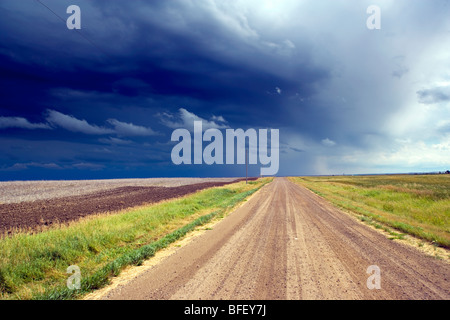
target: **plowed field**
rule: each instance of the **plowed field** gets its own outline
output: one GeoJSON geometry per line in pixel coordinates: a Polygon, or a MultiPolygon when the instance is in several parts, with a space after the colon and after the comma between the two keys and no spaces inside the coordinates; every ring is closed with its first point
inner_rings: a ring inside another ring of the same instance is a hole
{"type": "MultiPolygon", "coordinates": [[[[19,230],[38,230],[56,223],[65,223],[94,214],[119,211],[128,208],[157,202],[168,199],[179,197],[207,188],[224,185],[240,180],[232,179],[202,179],[206,182],[192,184],[190,179],[171,180],[168,184],[185,184],[172,187],[154,186],[122,186],[116,187],[115,181],[109,182],[109,190],[107,181],[93,187],[91,183],[85,186],[92,192],[87,193],[81,191],[75,181],[71,189],[63,182],[45,183],[42,191],[49,190],[52,196],[47,199],[38,198],[38,200],[6,203],[0,204],[0,235],[10,234],[19,230]],[[57,196],[61,194],[68,194],[71,190],[80,194],[71,196],[57,196]],[[58,192],[58,184],[62,184],[61,189],[67,188],[63,193],[58,192]]],[[[23,188],[22,193],[24,198],[29,199],[31,194],[39,193],[39,183],[16,182],[14,183],[2,183],[20,189],[21,183],[23,188]]],[[[0,192],[7,193],[4,185],[0,187],[0,192]]]]}

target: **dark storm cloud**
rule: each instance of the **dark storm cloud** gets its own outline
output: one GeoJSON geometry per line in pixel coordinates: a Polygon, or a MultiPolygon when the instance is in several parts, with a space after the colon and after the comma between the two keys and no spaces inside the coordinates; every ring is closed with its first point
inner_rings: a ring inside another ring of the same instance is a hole
{"type": "MultiPolygon", "coordinates": [[[[308,57],[308,45],[294,49],[292,41],[284,40],[279,43],[261,42],[256,32],[231,20],[230,26],[222,20],[228,18],[207,1],[196,4],[180,2],[165,3],[149,2],[129,3],[110,0],[107,5],[102,2],[82,2],[84,27],[81,31],[90,41],[60,26],[61,21],[38,5],[26,9],[25,16],[34,16],[28,24],[16,14],[9,15],[13,25],[21,25],[19,32],[23,39],[20,45],[10,39],[2,51],[6,52],[3,67],[10,72],[9,79],[16,77],[18,81],[15,87],[26,88],[31,87],[25,79],[35,79],[30,83],[38,82],[41,87],[39,91],[44,94],[57,83],[59,87],[65,87],[73,90],[112,93],[118,96],[147,96],[155,97],[168,96],[187,97],[202,101],[201,109],[208,107],[213,111],[220,106],[227,105],[236,108],[245,103],[246,108],[240,108],[242,115],[252,118],[257,111],[264,118],[271,114],[273,120],[283,121],[281,114],[272,112],[273,105],[278,104],[278,108],[283,108],[283,103],[266,93],[281,87],[284,94],[300,94],[307,96],[314,92],[314,84],[327,77],[327,70],[311,64],[308,57]],[[52,41],[38,41],[41,37],[31,30],[34,25],[38,25],[39,33],[47,35],[52,41]]],[[[14,110],[27,111],[28,99],[24,99],[23,103],[15,101],[14,110]]],[[[64,2],[47,1],[48,6],[64,9],[64,2]]],[[[181,106],[174,105],[167,108],[177,109],[181,106]]],[[[46,99],[50,103],[56,103],[51,99],[46,99]]],[[[39,103],[44,104],[45,100],[40,99],[39,103]]]]}
{"type": "MultiPolygon", "coordinates": [[[[375,159],[386,146],[396,148],[395,140],[408,141],[408,124],[417,122],[411,101],[436,105],[448,102],[448,91],[432,83],[448,80],[447,49],[441,44],[448,43],[448,1],[417,1],[413,6],[407,1],[329,1],[325,2],[252,0],[240,1],[189,0],[177,1],[87,1],[53,0],[29,1],[3,0],[0,4],[0,28],[4,31],[0,37],[0,136],[5,141],[2,167],[29,170],[60,168],[70,170],[94,170],[117,175],[122,167],[128,174],[151,173],[175,175],[218,174],[234,174],[234,168],[174,167],[170,164],[170,134],[174,127],[191,125],[194,120],[202,120],[207,128],[280,128],[283,157],[280,172],[286,174],[300,172],[324,173],[331,167],[327,158],[334,159],[333,168],[366,161],[358,155],[373,152],[375,159]],[[65,24],[66,8],[73,4],[79,5],[82,13],[82,30],[68,30],[65,24]],[[366,28],[367,7],[372,4],[380,5],[382,12],[382,30],[370,31],[366,28]],[[408,120],[395,120],[398,114],[408,114],[408,120]],[[51,151],[46,155],[39,151],[44,147],[51,151]],[[33,150],[25,153],[18,144],[33,150]]],[[[431,127],[436,119],[416,115],[431,127]]],[[[446,118],[445,108],[441,108],[440,118],[446,118]]]]}

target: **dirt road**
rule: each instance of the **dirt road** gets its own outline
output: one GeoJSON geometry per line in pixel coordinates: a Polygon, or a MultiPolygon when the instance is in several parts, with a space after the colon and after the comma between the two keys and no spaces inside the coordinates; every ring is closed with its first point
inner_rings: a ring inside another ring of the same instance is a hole
{"type": "Polygon", "coordinates": [[[105,293],[101,299],[293,299],[450,299],[450,268],[448,263],[425,255],[414,248],[395,242],[389,239],[338,210],[310,191],[283,178],[276,178],[272,183],[264,187],[246,203],[219,223],[148,270],[127,283],[105,293]],[[380,273],[378,278],[373,269],[367,274],[369,266],[377,266],[380,273]],[[369,289],[368,287],[379,284],[380,288],[369,289]]]}

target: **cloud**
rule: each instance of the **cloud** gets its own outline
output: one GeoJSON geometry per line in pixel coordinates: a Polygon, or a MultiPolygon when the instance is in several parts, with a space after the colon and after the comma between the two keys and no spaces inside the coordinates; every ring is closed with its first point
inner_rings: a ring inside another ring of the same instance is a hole
{"type": "Polygon", "coordinates": [[[71,167],[76,169],[83,170],[93,170],[95,171],[104,169],[105,167],[104,165],[98,164],[89,163],[81,162],[83,163],[78,163],[71,165],[71,167]]]}
{"type": "Polygon", "coordinates": [[[154,131],[148,127],[140,126],[130,123],[122,122],[116,119],[108,119],[107,122],[114,127],[112,128],[102,127],[90,124],[85,120],[80,120],[70,115],[66,115],[57,111],[52,110],[48,110],[47,120],[51,125],[60,127],[73,132],[80,132],[85,134],[94,135],[116,134],[122,136],[150,136],[159,135],[160,133],[154,131]]]}
{"type": "Polygon", "coordinates": [[[50,169],[55,170],[71,169],[86,170],[93,170],[95,171],[103,169],[106,166],[99,164],[83,162],[67,165],[62,166],[53,162],[51,163],[28,162],[26,163],[16,163],[11,166],[0,170],[3,171],[17,171],[28,170],[32,168],[50,169]]]}
{"type": "MultiPolygon", "coordinates": [[[[128,136],[151,136],[156,126],[152,120],[171,128],[183,127],[191,129],[193,121],[201,120],[204,127],[226,128],[229,124],[238,127],[280,127],[281,139],[286,141],[286,131],[290,130],[300,137],[289,142],[296,149],[284,147],[284,174],[315,171],[315,157],[319,158],[317,168],[324,167],[327,159],[344,159],[346,150],[357,150],[364,154],[381,150],[390,152],[390,142],[399,137],[413,139],[419,137],[428,143],[449,132],[449,108],[431,108],[450,100],[449,84],[437,84],[437,80],[449,81],[448,18],[448,0],[420,1],[414,7],[406,0],[383,2],[383,21],[390,21],[389,27],[373,32],[366,29],[366,4],[327,1],[323,4],[295,0],[275,1],[223,1],[215,0],[164,2],[155,1],[143,2],[138,6],[119,0],[112,0],[105,4],[82,0],[85,16],[98,36],[92,39],[98,48],[78,35],[68,37],[56,27],[59,21],[41,6],[26,6],[22,2],[8,0],[0,5],[5,14],[0,26],[9,32],[8,37],[0,37],[0,68],[6,72],[0,88],[3,105],[14,107],[18,115],[28,117],[22,120],[4,119],[0,127],[40,128],[78,131],[78,136],[61,134],[58,140],[87,140],[82,134],[89,134],[101,148],[107,147],[114,151],[124,169],[144,152],[141,145],[133,144],[125,148],[115,147],[128,144],[128,136]],[[55,112],[50,120],[38,120],[43,106],[64,105],[64,114],[55,112]],[[362,137],[368,134],[379,137],[380,143],[375,146],[367,145],[362,137]],[[189,106],[191,112],[184,109],[163,113],[165,106],[189,106]],[[162,112],[148,123],[144,118],[162,112]],[[73,48],[69,60],[65,48],[73,48]],[[107,49],[110,58],[97,48],[107,49]]],[[[46,140],[32,151],[26,150],[27,144],[10,143],[8,152],[2,152],[5,162],[53,162],[45,147],[46,140]]],[[[86,153],[86,163],[105,155],[101,152],[93,155],[91,141],[83,150],[59,147],[52,150],[51,156],[61,159],[74,159],[71,152],[86,153]]],[[[43,141],[48,139],[47,131],[41,130],[29,133],[30,146],[42,134],[43,141]]],[[[183,168],[183,174],[206,174],[197,169],[183,168]]],[[[58,12],[62,5],[51,2],[47,5],[58,12]]],[[[173,174],[169,165],[167,171],[154,170],[155,174],[173,174]]],[[[351,165],[365,165],[366,159],[362,157],[351,165]]],[[[11,109],[2,106],[0,113],[7,112],[11,109]]],[[[387,157],[388,161],[394,162],[395,157],[387,157]]],[[[425,160],[426,154],[417,154],[425,160]]]]}
{"type": "Polygon", "coordinates": [[[335,143],[334,141],[329,139],[330,138],[325,138],[327,139],[324,139],[321,141],[322,145],[326,146],[327,147],[332,147],[336,145],[336,141],[335,143]]]}
{"type": "Polygon", "coordinates": [[[116,134],[124,136],[150,136],[159,135],[160,133],[153,131],[151,128],[135,125],[131,123],[127,123],[119,121],[115,119],[110,119],[106,121],[113,126],[114,126],[114,130],[116,134]]]}
{"type": "Polygon", "coordinates": [[[296,48],[295,44],[291,41],[287,39],[288,40],[285,40],[279,44],[271,42],[264,41],[263,40],[262,45],[266,47],[270,50],[277,55],[282,56],[288,56],[292,54],[296,48]]]}
{"type": "Polygon", "coordinates": [[[298,152],[301,153],[306,151],[298,148],[293,147],[289,147],[289,149],[295,151],[296,152],[298,152]]]}
{"type": "Polygon", "coordinates": [[[52,110],[48,110],[46,119],[51,125],[60,127],[73,132],[80,132],[86,134],[93,135],[97,135],[110,134],[114,133],[114,130],[89,124],[86,120],[80,120],[72,116],[61,113],[57,111],[52,110]]]}
{"type": "Polygon", "coordinates": [[[59,170],[63,169],[62,167],[57,164],[53,163],[41,163],[33,162],[30,162],[26,163],[16,163],[10,167],[3,170],[7,171],[26,170],[32,167],[38,168],[49,169],[55,169],[59,170]]]}
{"type": "Polygon", "coordinates": [[[402,55],[401,56],[397,56],[393,58],[393,59],[395,66],[393,71],[392,74],[393,77],[401,78],[410,71],[408,67],[404,64],[406,57],[402,55]]]}
{"type": "Polygon", "coordinates": [[[224,116],[214,116],[214,114],[211,118],[212,121],[225,122],[227,121],[222,117],[224,116]]]}
{"type": "MultiPolygon", "coordinates": [[[[374,168],[378,167],[383,168],[396,168],[406,172],[416,171],[420,168],[430,168],[426,170],[437,170],[435,168],[447,169],[449,165],[450,149],[450,134],[433,143],[428,143],[420,139],[416,140],[404,139],[406,140],[397,140],[395,144],[391,144],[389,148],[381,148],[378,150],[370,150],[367,152],[348,152],[349,158],[353,164],[363,164],[369,167],[374,168]]],[[[337,162],[343,162],[347,159],[343,157],[340,159],[333,159],[337,162]]]]}
{"type": "Polygon", "coordinates": [[[404,66],[399,66],[392,72],[392,76],[396,77],[400,79],[401,77],[409,72],[409,68],[408,68],[404,66]]]}
{"type": "Polygon", "coordinates": [[[423,104],[434,104],[436,103],[450,101],[450,86],[444,86],[442,87],[436,87],[434,88],[421,90],[417,91],[418,99],[419,97],[419,102],[423,104]]]}
{"type": "Polygon", "coordinates": [[[107,144],[116,145],[128,145],[134,143],[130,140],[128,140],[112,137],[108,137],[110,138],[103,138],[99,139],[99,142],[107,144]]]}
{"type": "Polygon", "coordinates": [[[437,125],[437,128],[438,132],[445,133],[450,133],[450,120],[440,120],[437,125]]]}
{"type": "Polygon", "coordinates": [[[211,128],[220,129],[230,128],[226,123],[226,120],[221,116],[212,116],[210,120],[206,120],[194,114],[183,108],[180,108],[178,115],[174,115],[169,113],[165,113],[159,114],[161,119],[161,123],[168,127],[173,129],[180,128],[185,128],[189,130],[193,130],[194,121],[202,121],[203,131],[211,128]]]}
{"type": "MultiPolygon", "coordinates": [[[[116,119],[108,119],[107,122],[114,127],[112,128],[102,127],[88,123],[87,121],[78,119],[71,115],[67,115],[54,110],[46,110],[46,119],[47,123],[30,123],[27,119],[20,117],[0,117],[0,129],[12,128],[35,129],[54,129],[56,126],[72,132],[77,132],[92,135],[97,135],[116,134],[120,136],[149,136],[160,135],[160,133],[155,131],[148,127],[141,126],[130,123],[122,122],[116,119]]],[[[107,143],[120,144],[124,144],[125,140],[114,138],[110,138],[107,143]]],[[[221,117],[217,117],[218,122],[225,120],[221,117]]],[[[102,142],[106,142],[106,139],[102,142]]]]}
{"type": "Polygon", "coordinates": [[[0,117],[0,129],[13,128],[32,129],[30,130],[39,129],[51,129],[51,128],[48,124],[42,123],[30,123],[27,119],[20,117],[0,117]]]}

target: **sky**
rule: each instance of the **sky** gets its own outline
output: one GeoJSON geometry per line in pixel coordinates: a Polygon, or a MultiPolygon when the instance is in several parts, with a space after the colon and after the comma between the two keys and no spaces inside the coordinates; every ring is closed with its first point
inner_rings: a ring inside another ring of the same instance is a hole
{"type": "MultiPolygon", "coordinates": [[[[194,121],[202,121],[204,129],[279,130],[279,147],[271,151],[279,154],[278,176],[426,172],[450,170],[450,0],[387,0],[383,1],[345,0],[169,0],[165,1],[79,0],[1,0],[0,6],[0,180],[139,178],[144,177],[245,177],[245,164],[173,164],[170,154],[177,142],[170,139],[177,127],[192,131],[194,121]],[[74,11],[66,11],[71,4],[80,7],[79,20],[72,20],[74,11]],[[80,29],[69,29],[67,20],[79,23],[80,29]],[[378,16],[368,9],[372,4],[380,10],[378,16]],[[375,19],[379,28],[369,28],[367,23],[375,19]]],[[[261,163],[249,165],[249,175],[259,176],[261,163]]]]}

